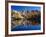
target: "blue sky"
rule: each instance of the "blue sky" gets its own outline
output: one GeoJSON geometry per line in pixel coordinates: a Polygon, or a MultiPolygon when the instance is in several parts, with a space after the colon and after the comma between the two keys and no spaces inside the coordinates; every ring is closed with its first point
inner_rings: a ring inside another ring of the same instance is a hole
{"type": "Polygon", "coordinates": [[[35,10],[39,10],[40,11],[41,10],[40,7],[34,6],[13,6],[12,4],[11,9],[12,10],[20,11],[25,10],[29,10],[27,11],[35,10]]]}

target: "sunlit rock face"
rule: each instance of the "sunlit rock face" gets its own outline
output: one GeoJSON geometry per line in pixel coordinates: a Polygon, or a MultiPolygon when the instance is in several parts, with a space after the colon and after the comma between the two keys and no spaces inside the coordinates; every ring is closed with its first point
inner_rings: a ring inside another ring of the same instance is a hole
{"type": "Polygon", "coordinates": [[[17,19],[21,18],[21,19],[25,17],[21,16],[21,13],[17,11],[13,11],[15,12],[13,15],[14,18],[17,19]]]}

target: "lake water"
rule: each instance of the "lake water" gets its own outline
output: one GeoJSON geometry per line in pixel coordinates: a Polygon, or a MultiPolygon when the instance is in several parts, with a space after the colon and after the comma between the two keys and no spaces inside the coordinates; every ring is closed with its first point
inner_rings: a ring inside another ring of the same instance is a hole
{"type": "Polygon", "coordinates": [[[34,24],[34,26],[30,20],[14,20],[13,22],[12,20],[11,27],[11,31],[21,31],[32,30],[40,30],[41,28],[41,24],[34,24]]]}

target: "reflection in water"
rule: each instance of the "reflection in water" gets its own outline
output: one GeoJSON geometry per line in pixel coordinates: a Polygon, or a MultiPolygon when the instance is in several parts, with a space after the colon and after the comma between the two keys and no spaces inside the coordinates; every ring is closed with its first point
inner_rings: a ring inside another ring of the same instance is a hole
{"type": "Polygon", "coordinates": [[[25,25],[29,24],[27,25],[31,24],[31,21],[27,20],[16,20],[12,22],[16,25],[22,25],[22,24],[24,25],[27,24],[25,25]]]}
{"type": "Polygon", "coordinates": [[[20,19],[22,20],[15,20],[10,23],[12,24],[11,27],[12,29],[18,26],[22,26],[20,25],[27,26],[35,24],[33,25],[39,25],[38,22],[33,22],[35,21],[31,22],[31,20],[26,20],[20,19]]]}

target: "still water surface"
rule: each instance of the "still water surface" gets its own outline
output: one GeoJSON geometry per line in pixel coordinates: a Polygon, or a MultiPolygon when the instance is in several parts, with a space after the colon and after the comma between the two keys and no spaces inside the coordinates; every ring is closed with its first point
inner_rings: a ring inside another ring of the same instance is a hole
{"type": "Polygon", "coordinates": [[[38,23],[33,25],[31,21],[29,20],[15,20],[11,22],[11,31],[19,31],[30,30],[40,30],[41,29],[41,25],[39,24],[38,23]]]}

